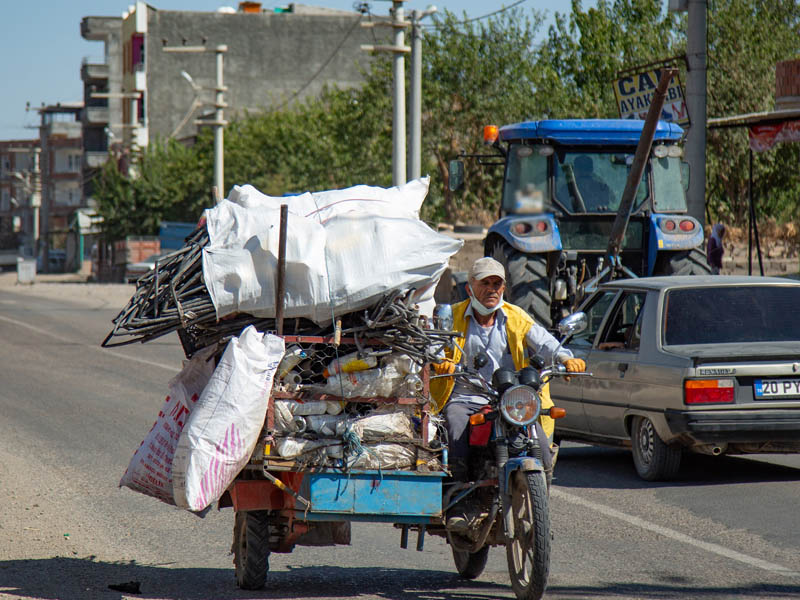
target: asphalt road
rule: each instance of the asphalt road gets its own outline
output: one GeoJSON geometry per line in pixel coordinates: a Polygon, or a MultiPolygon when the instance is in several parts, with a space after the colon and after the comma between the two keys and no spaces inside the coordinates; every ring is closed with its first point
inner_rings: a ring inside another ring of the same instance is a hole
{"type": "MultiPolygon", "coordinates": [[[[133,598],[162,599],[322,598],[474,600],[511,597],[503,548],[492,549],[485,574],[471,583],[457,579],[448,547],[438,538],[427,537],[423,552],[399,549],[399,532],[388,525],[354,525],[352,546],[332,548],[298,548],[293,554],[272,555],[268,589],[245,593],[235,588],[230,550],[233,515],[231,509],[212,511],[203,519],[117,485],[132,455],[151,426],[164,399],[168,381],[180,368],[183,355],[175,336],[145,344],[104,350],[98,345],[111,328],[111,320],[131,294],[131,286],[39,284],[26,288],[0,284],[0,598],[81,600],[133,598]],[[132,581],[141,582],[140,596],[111,590],[107,586],[132,581]]],[[[800,598],[800,456],[766,460],[698,456],[687,460],[678,483],[649,484],[637,479],[628,452],[568,444],[560,454],[551,501],[554,540],[548,598],[702,598],[800,598]]]]}

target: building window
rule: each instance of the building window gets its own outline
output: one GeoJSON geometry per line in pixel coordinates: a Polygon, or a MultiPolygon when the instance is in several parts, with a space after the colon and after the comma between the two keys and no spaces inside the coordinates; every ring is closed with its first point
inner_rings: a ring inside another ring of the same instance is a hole
{"type": "Polygon", "coordinates": [[[131,42],[131,71],[139,71],[144,70],[145,53],[144,38],[144,33],[136,33],[132,35],[131,42]]]}

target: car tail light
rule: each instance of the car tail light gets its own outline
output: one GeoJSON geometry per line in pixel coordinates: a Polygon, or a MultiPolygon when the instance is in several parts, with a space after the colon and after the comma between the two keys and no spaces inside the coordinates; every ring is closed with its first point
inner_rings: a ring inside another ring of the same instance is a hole
{"type": "Polygon", "coordinates": [[[660,221],[660,225],[661,229],[667,232],[673,232],[676,228],[676,224],[674,220],[669,219],[665,219],[660,221]]]}
{"type": "Polygon", "coordinates": [[[685,396],[685,404],[701,404],[730,403],[734,402],[734,380],[729,378],[724,379],[696,380],[688,380],[684,382],[685,396]]]}
{"type": "Polygon", "coordinates": [[[692,231],[695,227],[695,223],[688,219],[684,219],[686,220],[681,220],[679,227],[680,227],[681,231],[688,232],[692,231]]]}

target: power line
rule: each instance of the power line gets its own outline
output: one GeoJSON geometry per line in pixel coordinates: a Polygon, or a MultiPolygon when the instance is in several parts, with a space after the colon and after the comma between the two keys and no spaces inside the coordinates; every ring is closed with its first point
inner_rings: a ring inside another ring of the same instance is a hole
{"type": "Polygon", "coordinates": [[[354,22],[353,24],[329,57],[317,70],[306,83],[302,85],[299,89],[286,100],[278,106],[271,109],[268,113],[274,113],[286,107],[290,102],[296,98],[314,81],[333,59],[341,49],[354,30],[360,23],[363,16],[359,16],[354,22]]]}
{"type": "MultiPolygon", "coordinates": [[[[517,1],[508,6],[506,6],[493,12],[454,23],[454,25],[458,26],[485,19],[490,17],[507,11],[528,1],[526,0],[517,0],[517,1]]],[[[423,25],[427,28],[432,29],[439,29],[444,26],[435,23],[423,25]]]]}

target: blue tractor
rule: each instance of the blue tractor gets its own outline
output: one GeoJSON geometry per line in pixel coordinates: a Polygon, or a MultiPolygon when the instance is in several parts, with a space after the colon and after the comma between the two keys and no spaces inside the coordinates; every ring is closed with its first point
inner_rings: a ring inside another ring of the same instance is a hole
{"type": "MultiPolygon", "coordinates": [[[[479,157],[479,162],[496,165],[501,154],[504,174],[499,220],[491,226],[484,242],[484,255],[496,258],[507,268],[507,299],[528,311],[536,321],[548,328],[575,307],[606,265],[606,251],[645,121],[637,120],[541,120],[486,128],[484,138],[499,154],[479,157]]],[[[705,235],[699,222],[687,214],[688,164],[682,161],[682,129],[676,124],[659,121],[656,126],[651,151],[631,207],[630,216],[618,257],[619,269],[631,276],[706,274],[711,272],[701,247],[705,235]]],[[[457,189],[463,180],[463,162],[452,161],[450,189],[457,189]]]]}

